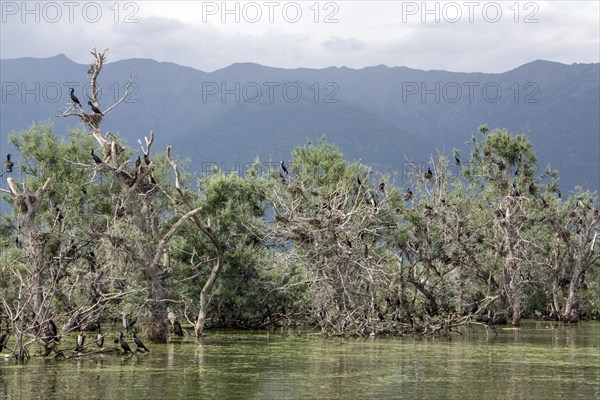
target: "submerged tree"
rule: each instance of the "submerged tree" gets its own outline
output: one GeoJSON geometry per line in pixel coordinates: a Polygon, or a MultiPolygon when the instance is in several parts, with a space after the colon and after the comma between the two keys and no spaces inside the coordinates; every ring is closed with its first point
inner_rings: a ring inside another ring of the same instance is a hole
{"type": "Polygon", "coordinates": [[[15,355],[20,359],[26,358],[28,345],[38,342],[42,347],[44,356],[56,351],[62,336],[73,330],[97,323],[99,317],[107,305],[123,298],[125,294],[115,289],[111,282],[113,276],[102,261],[104,257],[91,234],[97,224],[102,224],[108,204],[110,189],[102,184],[91,185],[87,172],[88,149],[91,142],[82,131],[74,131],[69,139],[60,141],[52,134],[50,125],[41,125],[9,138],[25,159],[20,168],[22,181],[8,180],[9,193],[13,203],[13,217],[5,220],[15,237],[4,254],[7,266],[4,285],[8,289],[2,299],[4,311],[10,318],[13,332],[17,340],[15,355]]]}
{"type": "Polygon", "coordinates": [[[592,207],[597,201],[597,197],[586,191],[577,189],[562,205],[555,201],[548,202],[543,213],[544,223],[544,236],[540,246],[544,257],[543,270],[546,276],[550,276],[551,312],[560,319],[568,321],[579,321],[581,314],[580,298],[582,290],[588,286],[589,279],[586,279],[586,274],[597,274],[600,269],[600,212],[592,207]]]}
{"type": "MultiPolygon", "coordinates": [[[[185,302],[199,315],[194,323],[195,336],[200,336],[204,331],[211,306],[209,301],[216,289],[221,291],[223,296],[213,308],[215,313],[222,316],[226,314],[228,318],[239,319],[243,310],[237,309],[223,310],[228,302],[238,305],[249,298],[251,293],[264,295],[264,290],[255,291],[254,285],[258,286],[259,274],[257,265],[264,257],[259,251],[265,247],[254,245],[263,242],[258,237],[265,206],[266,181],[258,175],[258,164],[254,165],[244,178],[235,172],[226,175],[216,169],[198,181],[198,193],[194,195],[191,190],[185,191],[180,183],[176,164],[169,158],[176,173],[176,187],[179,193],[179,201],[176,206],[182,211],[196,206],[202,210],[193,219],[195,225],[189,225],[180,232],[179,239],[180,246],[176,253],[176,258],[183,263],[182,278],[191,282],[183,291],[199,301],[185,302]],[[217,282],[217,278],[225,273],[227,281],[217,282]],[[212,265],[207,270],[203,267],[212,265]]],[[[257,298],[252,304],[260,310],[262,308],[257,298]]]]}
{"type": "Polygon", "coordinates": [[[326,144],[323,140],[317,145],[309,144],[294,150],[288,173],[277,172],[270,197],[274,211],[274,220],[269,234],[284,250],[289,244],[293,246],[287,253],[288,264],[300,264],[305,271],[301,278],[306,288],[310,315],[323,332],[338,334],[349,333],[365,334],[378,331],[377,322],[384,321],[392,303],[393,291],[393,255],[385,249],[384,231],[396,223],[394,211],[399,197],[393,187],[371,182],[370,170],[356,163],[350,165],[336,147],[326,144]]]}

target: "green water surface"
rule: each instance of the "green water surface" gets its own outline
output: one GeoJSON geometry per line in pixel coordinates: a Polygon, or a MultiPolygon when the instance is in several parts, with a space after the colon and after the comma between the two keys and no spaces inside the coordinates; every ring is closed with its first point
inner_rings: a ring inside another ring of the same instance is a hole
{"type": "Polygon", "coordinates": [[[198,342],[192,340],[161,345],[147,344],[152,352],[133,356],[102,355],[62,360],[34,358],[25,363],[18,364],[4,352],[0,360],[0,399],[335,399],[600,399],[600,322],[562,324],[551,322],[527,322],[519,329],[509,327],[488,332],[481,325],[463,328],[462,334],[444,338],[383,337],[355,339],[325,339],[319,336],[258,332],[209,332],[198,342]]]}

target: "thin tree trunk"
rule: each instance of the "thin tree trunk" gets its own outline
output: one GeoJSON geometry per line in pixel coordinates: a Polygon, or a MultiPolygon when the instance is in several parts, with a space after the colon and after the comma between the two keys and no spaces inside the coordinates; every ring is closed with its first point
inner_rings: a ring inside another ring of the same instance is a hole
{"type": "Polygon", "coordinates": [[[571,322],[575,322],[579,320],[579,290],[583,283],[581,277],[582,270],[581,261],[581,257],[577,257],[577,259],[574,266],[567,297],[562,315],[562,318],[566,320],[571,322]]]}
{"type": "Polygon", "coordinates": [[[208,303],[208,298],[213,286],[216,279],[223,265],[224,261],[223,255],[219,254],[217,261],[212,270],[210,275],[203,288],[200,294],[200,299],[198,319],[197,320],[194,327],[195,334],[197,338],[201,336],[203,332],[205,327],[208,303]]]}

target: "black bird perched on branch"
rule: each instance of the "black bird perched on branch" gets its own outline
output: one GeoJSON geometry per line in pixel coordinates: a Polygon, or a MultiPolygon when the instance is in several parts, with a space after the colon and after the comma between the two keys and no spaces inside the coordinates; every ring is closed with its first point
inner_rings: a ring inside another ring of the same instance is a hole
{"type": "Polygon", "coordinates": [[[79,106],[79,107],[83,107],[82,106],[79,100],[74,93],[74,88],[70,88],[70,98],[73,104],[75,104],[79,106]]]}
{"type": "Polygon", "coordinates": [[[461,164],[461,162],[458,156],[455,156],[455,162],[457,166],[460,166],[461,164]]]}
{"type": "Polygon", "coordinates": [[[365,194],[365,201],[373,207],[377,207],[377,204],[374,198],[371,194],[371,193],[367,191],[365,194]]]}
{"type": "Polygon", "coordinates": [[[430,168],[429,166],[427,170],[428,171],[424,174],[424,178],[428,180],[432,178],[433,177],[433,173],[430,168]]]}
{"type": "Polygon", "coordinates": [[[10,154],[7,154],[7,158],[5,162],[4,161],[5,172],[10,173],[14,172],[13,171],[14,164],[11,160],[12,154],[8,153],[10,154]]]}
{"type": "Polygon", "coordinates": [[[173,323],[173,330],[175,335],[178,336],[184,336],[184,333],[180,323],[177,319],[173,323]]]}
{"type": "Polygon", "coordinates": [[[136,345],[137,346],[136,351],[142,351],[139,349],[143,349],[145,352],[149,352],[149,350],[137,336],[134,332],[133,336],[133,340],[136,345]]]}
{"type": "Polygon", "coordinates": [[[287,167],[286,166],[284,161],[282,160],[280,163],[282,169],[284,173],[288,176],[289,176],[289,172],[287,167]]]}
{"type": "Polygon", "coordinates": [[[383,181],[381,181],[379,185],[379,190],[383,193],[385,193],[385,182],[383,181]]]}
{"type": "Polygon", "coordinates": [[[103,114],[98,107],[94,105],[91,101],[88,101],[88,104],[91,108],[94,113],[97,114],[103,115],[103,114]]]}
{"type": "Polygon", "coordinates": [[[137,169],[139,168],[141,164],[141,160],[140,156],[138,156],[136,161],[135,164],[135,168],[137,169]]]}
{"type": "Polygon", "coordinates": [[[180,336],[184,336],[183,329],[182,331],[181,325],[177,319],[177,318],[175,314],[170,308],[171,307],[167,307],[168,314],[167,315],[169,320],[172,325],[173,329],[175,335],[180,336]]]}
{"type": "Polygon", "coordinates": [[[150,164],[150,160],[149,155],[145,153],[143,157],[144,159],[145,164],[148,165],[150,164]]]}
{"type": "Polygon", "coordinates": [[[50,340],[54,340],[56,342],[60,341],[59,340],[57,336],[57,328],[53,320],[51,318],[48,322],[47,326],[50,339],[50,340]]]}
{"type": "Polygon", "coordinates": [[[403,197],[405,201],[408,201],[412,199],[413,195],[413,193],[410,188],[407,188],[406,192],[403,197]]]}
{"type": "Polygon", "coordinates": [[[357,182],[358,186],[361,186],[362,184],[362,182],[360,178],[360,175],[357,175],[357,182]]]}
{"type": "Polygon", "coordinates": [[[94,152],[93,148],[91,151],[91,156],[96,164],[102,164],[103,162],[94,152]]]}

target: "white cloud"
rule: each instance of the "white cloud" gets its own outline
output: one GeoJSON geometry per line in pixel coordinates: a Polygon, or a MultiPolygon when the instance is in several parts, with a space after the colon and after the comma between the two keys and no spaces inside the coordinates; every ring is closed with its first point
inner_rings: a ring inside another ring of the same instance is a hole
{"type": "Polygon", "coordinates": [[[184,1],[179,2],[161,1],[121,2],[115,7],[113,2],[81,2],[71,15],[65,5],[59,19],[39,2],[28,2],[28,13],[21,9],[23,2],[2,1],[2,23],[0,29],[0,58],[13,58],[26,56],[47,57],[63,53],[75,61],[88,63],[90,47],[111,48],[110,60],[139,57],[173,62],[207,71],[223,68],[233,63],[248,61],[287,68],[341,66],[360,68],[371,65],[408,66],[413,68],[464,71],[501,72],[536,59],[545,59],[567,63],[600,61],[599,25],[600,3],[587,1],[433,2],[411,1],[346,1],[296,2],[228,2],[224,10],[222,2],[184,1]],[[93,4],[101,4],[101,14],[97,18],[93,4]]]}

